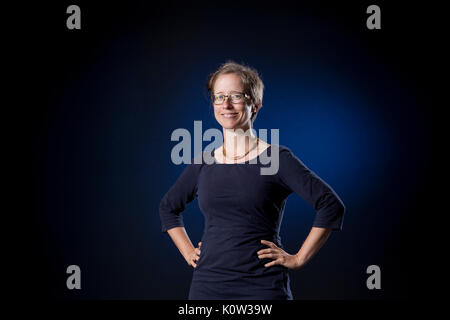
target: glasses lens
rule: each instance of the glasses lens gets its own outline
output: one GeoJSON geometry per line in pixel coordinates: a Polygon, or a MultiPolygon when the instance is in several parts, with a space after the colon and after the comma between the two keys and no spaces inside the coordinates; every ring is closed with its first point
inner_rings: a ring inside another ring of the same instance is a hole
{"type": "Polygon", "coordinates": [[[232,94],[231,97],[232,102],[235,103],[239,103],[243,101],[243,95],[241,94],[232,94]]]}
{"type": "MultiPolygon", "coordinates": [[[[237,94],[232,94],[228,96],[232,103],[240,103],[244,101],[244,95],[240,93],[235,93],[237,94]]],[[[224,101],[226,96],[222,94],[217,94],[219,95],[213,95],[213,103],[216,104],[222,104],[224,101]]]]}
{"type": "Polygon", "coordinates": [[[214,95],[213,97],[213,101],[215,104],[219,104],[223,103],[224,99],[224,95],[214,95]]]}

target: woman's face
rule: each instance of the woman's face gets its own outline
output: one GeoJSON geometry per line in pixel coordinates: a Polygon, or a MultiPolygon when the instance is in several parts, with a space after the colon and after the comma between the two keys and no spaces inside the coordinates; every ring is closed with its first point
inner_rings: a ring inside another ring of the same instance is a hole
{"type": "MultiPolygon", "coordinates": [[[[221,104],[213,104],[215,117],[221,126],[226,129],[235,129],[242,128],[244,131],[250,128],[251,123],[250,119],[251,115],[251,105],[247,105],[248,101],[247,99],[239,103],[231,103],[231,97],[227,97],[221,104]]],[[[240,78],[238,75],[231,73],[221,75],[217,78],[214,85],[213,94],[217,95],[218,94],[229,95],[235,93],[244,93],[244,87],[240,78]]]]}

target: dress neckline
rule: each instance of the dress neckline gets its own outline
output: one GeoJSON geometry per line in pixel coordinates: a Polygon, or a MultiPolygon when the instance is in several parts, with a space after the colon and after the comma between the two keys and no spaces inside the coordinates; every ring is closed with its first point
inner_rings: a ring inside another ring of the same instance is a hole
{"type": "Polygon", "coordinates": [[[259,162],[261,154],[265,153],[266,152],[270,149],[271,149],[272,145],[269,145],[265,150],[260,153],[255,157],[251,159],[247,160],[243,162],[231,163],[226,163],[218,162],[214,155],[214,153],[216,149],[214,149],[211,151],[211,155],[214,159],[215,160],[213,164],[226,165],[236,165],[245,164],[249,164],[250,160],[254,162],[256,158],[256,163],[251,163],[253,164],[257,164],[261,163],[259,162]]]}

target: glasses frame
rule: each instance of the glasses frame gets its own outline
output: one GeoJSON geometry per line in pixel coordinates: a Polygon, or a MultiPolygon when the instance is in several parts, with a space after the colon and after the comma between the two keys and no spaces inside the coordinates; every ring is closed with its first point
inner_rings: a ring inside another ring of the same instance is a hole
{"type": "Polygon", "coordinates": [[[222,105],[225,101],[226,98],[227,100],[228,98],[231,104],[232,103],[242,103],[240,102],[233,102],[231,98],[230,100],[229,97],[230,98],[232,94],[242,94],[244,97],[244,101],[242,102],[245,102],[245,100],[250,98],[251,97],[247,94],[243,92],[236,92],[231,94],[225,95],[226,94],[222,95],[225,97],[224,99],[221,103],[216,103],[214,100],[215,94],[211,94],[211,100],[213,105],[222,105]]]}

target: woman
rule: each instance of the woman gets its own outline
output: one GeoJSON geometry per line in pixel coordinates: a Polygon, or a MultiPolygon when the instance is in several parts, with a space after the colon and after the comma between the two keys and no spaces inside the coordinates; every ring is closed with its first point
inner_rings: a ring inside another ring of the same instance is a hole
{"type": "Polygon", "coordinates": [[[287,147],[270,145],[252,134],[253,122],[262,105],[263,84],[255,69],[232,62],[224,64],[208,78],[207,88],[211,95],[215,118],[223,128],[224,141],[221,147],[211,152],[214,162],[209,164],[194,162],[188,165],[175,183],[164,196],[160,204],[160,214],[163,232],[167,232],[187,262],[194,270],[188,299],[256,299],[269,299],[292,300],[289,271],[301,268],[322,246],[333,230],[341,230],[345,207],[332,188],[305,166],[287,147]],[[298,252],[294,255],[285,252],[280,241],[279,232],[287,197],[294,191],[316,210],[316,215],[311,231],[298,252]],[[205,219],[205,231],[196,249],[192,244],[185,230],[181,214],[187,204],[196,197],[205,219]],[[263,154],[267,156],[278,151],[279,168],[275,175],[262,175],[259,169],[265,165],[259,161],[263,154]]]}

